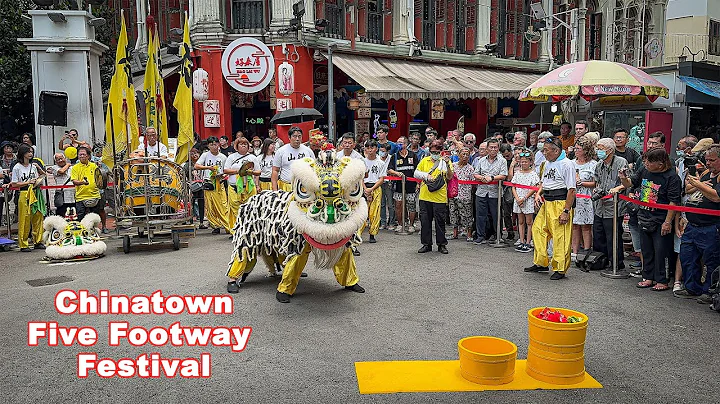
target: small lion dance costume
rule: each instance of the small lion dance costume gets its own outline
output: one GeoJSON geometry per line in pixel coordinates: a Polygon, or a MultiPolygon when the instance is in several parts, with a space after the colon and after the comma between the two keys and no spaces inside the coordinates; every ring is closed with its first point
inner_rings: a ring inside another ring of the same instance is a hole
{"type": "Polygon", "coordinates": [[[98,258],[103,256],[107,247],[105,243],[101,241],[98,233],[101,221],[100,216],[94,213],[87,214],[81,221],[77,221],[77,217],[74,208],[69,208],[65,218],[58,216],[50,216],[44,219],[43,227],[44,229],[43,240],[46,246],[46,260],[56,261],[79,260],[86,260],[98,258]]]}
{"type": "MultiPolygon", "coordinates": [[[[367,219],[367,204],[363,197],[364,161],[347,158],[336,159],[332,151],[322,151],[317,161],[309,157],[295,161],[292,166],[292,192],[280,191],[264,192],[252,197],[240,207],[234,230],[234,249],[227,276],[232,280],[239,279],[242,284],[255,265],[259,254],[274,274],[273,261],[283,262],[284,270],[276,295],[278,301],[287,303],[295,291],[310,253],[314,254],[316,267],[322,269],[332,268],[339,284],[350,290],[361,293],[365,290],[358,285],[355,263],[351,247],[362,242],[356,233],[367,219]]],[[[228,292],[237,293],[237,281],[228,283],[228,292]]]]}

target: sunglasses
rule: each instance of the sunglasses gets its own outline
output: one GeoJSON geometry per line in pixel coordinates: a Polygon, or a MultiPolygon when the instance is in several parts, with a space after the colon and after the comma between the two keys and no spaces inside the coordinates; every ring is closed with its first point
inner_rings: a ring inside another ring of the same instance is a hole
{"type": "Polygon", "coordinates": [[[531,155],[531,153],[529,152],[522,152],[518,153],[518,156],[521,157],[530,157],[531,155]]]}
{"type": "Polygon", "coordinates": [[[464,143],[467,144],[474,144],[474,142],[469,140],[465,140],[464,143]]]}

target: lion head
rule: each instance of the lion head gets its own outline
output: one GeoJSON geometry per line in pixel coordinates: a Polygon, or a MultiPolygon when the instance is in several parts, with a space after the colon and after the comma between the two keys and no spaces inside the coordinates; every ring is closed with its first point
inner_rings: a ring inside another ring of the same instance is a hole
{"type": "Polygon", "coordinates": [[[337,159],[332,151],[321,151],[318,159],[306,158],[295,161],[292,166],[292,175],[293,199],[288,208],[288,216],[297,231],[314,247],[321,250],[335,250],[344,246],[352,237],[367,219],[368,210],[366,202],[363,198],[363,181],[366,169],[363,161],[346,157],[337,159]]]}
{"type": "Polygon", "coordinates": [[[43,239],[46,245],[46,256],[51,259],[62,260],[76,258],[87,258],[100,256],[104,254],[107,248],[105,243],[101,241],[98,233],[99,225],[101,222],[100,216],[94,213],[89,213],[80,222],[71,218],[67,219],[59,216],[50,216],[44,219],[44,230],[43,239]]]}

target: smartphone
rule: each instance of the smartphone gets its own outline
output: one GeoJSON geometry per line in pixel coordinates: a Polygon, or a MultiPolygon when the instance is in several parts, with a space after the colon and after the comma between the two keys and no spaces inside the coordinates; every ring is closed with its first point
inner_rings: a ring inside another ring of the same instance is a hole
{"type": "Polygon", "coordinates": [[[687,169],[687,174],[691,175],[692,176],[697,176],[697,167],[694,165],[689,165],[687,169]]]}
{"type": "Polygon", "coordinates": [[[443,157],[450,156],[451,154],[451,152],[447,150],[445,150],[441,152],[441,156],[443,157]]]}

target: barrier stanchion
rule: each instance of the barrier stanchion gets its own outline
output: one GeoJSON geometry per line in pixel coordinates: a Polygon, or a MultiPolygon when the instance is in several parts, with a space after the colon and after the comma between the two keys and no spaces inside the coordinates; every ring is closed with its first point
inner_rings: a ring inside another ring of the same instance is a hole
{"type": "Polygon", "coordinates": [[[629,275],[628,271],[618,269],[618,237],[618,195],[616,192],[613,196],[613,235],[612,258],[612,270],[601,271],[601,276],[614,279],[627,279],[629,275]]]}
{"type": "Polygon", "coordinates": [[[401,231],[396,233],[400,235],[407,235],[411,234],[407,231],[406,218],[406,177],[403,175],[401,178],[401,217],[402,227],[401,231]]]}
{"type": "Polygon", "coordinates": [[[3,188],[4,203],[5,215],[7,226],[7,238],[11,240],[11,230],[12,222],[13,220],[11,215],[10,214],[9,193],[7,188],[3,188]]]}
{"type": "Polygon", "coordinates": [[[498,181],[498,190],[497,217],[496,238],[496,242],[490,245],[494,248],[503,248],[510,246],[503,240],[502,225],[503,216],[501,210],[502,207],[503,189],[502,187],[503,181],[498,181]]]}

